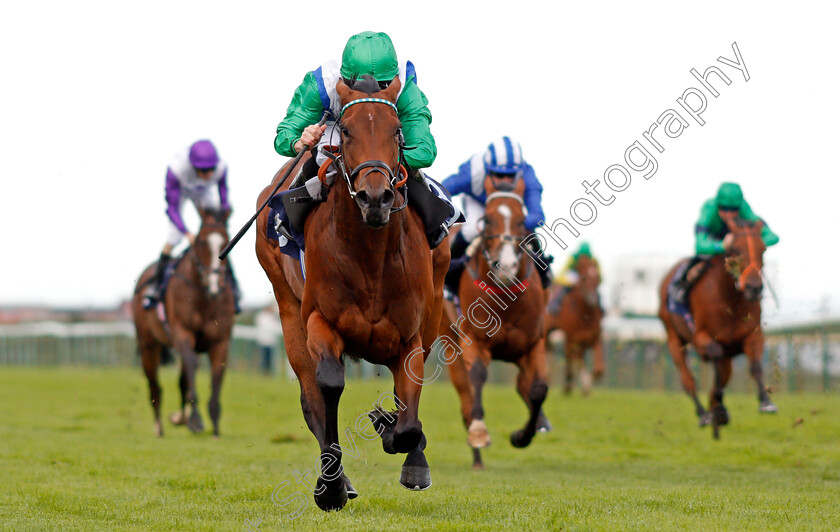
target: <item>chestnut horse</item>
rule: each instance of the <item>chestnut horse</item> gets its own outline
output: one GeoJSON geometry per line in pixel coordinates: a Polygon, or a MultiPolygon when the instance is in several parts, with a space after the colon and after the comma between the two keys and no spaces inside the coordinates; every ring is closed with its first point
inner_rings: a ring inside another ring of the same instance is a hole
{"type": "Polygon", "coordinates": [[[449,365],[449,374],[459,396],[463,421],[468,431],[468,443],[473,449],[473,469],[484,468],[480,449],[489,445],[491,440],[484,419],[482,392],[491,358],[518,365],[517,390],[530,412],[525,426],[510,435],[510,441],[517,449],[528,446],[536,433],[542,405],[548,392],[545,355],[545,340],[546,332],[544,314],[546,293],[543,289],[538,271],[530,257],[523,254],[520,245],[527,235],[523,199],[524,181],[518,178],[512,186],[487,176],[485,183],[487,198],[482,234],[470,247],[477,249],[460,280],[458,297],[465,314],[457,318],[450,303],[441,321],[440,337],[457,338],[461,355],[449,365]]]}
{"type": "Polygon", "coordinates": [[[751,222],[736,219],[726,224],[735,239],[725,256],[717,255],[708,260],[708,265],[689,293],[687,301],[695,324],[687,323],[686,318],[668,310],[667,298],[668,287],[679,264],[669,272],[660,287],[660,307],[659,316],[666,328],[668,348],[679,372],[684,390],[692,398],[701,427],[711,423],[715,439],[719,437],[719,426],[729,423],[728,413],[723,403],[723,391],[731,376],[733,357],[745,352],[750,362],[750,372],[758,387],[759,412],[773,413],[777,410],[764,387],[761,362],[764,349],[764,336],[761,325],[761,311],[760,300],[763,286],[761,272],[765,247],[761,237],[762,221],[751,222]],[[714,370],[714,382],[710,395],[709,412],[705,411],[697,397],[695,380],[688,367],[686,359],[686,346],[691,342],[703,361],[712,363],[714,370]]]}
{"type": "MultiPolygon", "coordinates": [[[[565,376],[564,393],[571,394],[575,372],[579,372],[582,391],[585,397],[591,390],[593,379],[596,383],[604,375],[605,367],[601,322],[603,314],[598,293],[598,289],[601,280],[598,268],[593,260],[584,254],[578,258],[576,270],[579,276],[577,283],[564,295],[557,312],[547,311],[547,329],[550,339],[550,333],[555,330],[562,330],[564,334],[565,376]],[[588,371],[584,357],[588,349],[592,349],[593,357],[592,374],[588,371]]],[[[550,309],[555,298],[560,296],[561,286],[555,285],[549,292],[550,309]]]]}
{"type": "Polygon", "coordinates": [[[222,212],[200,210],[201,227],[194,244],[178,264],[168,285],[163,302],[167,323],[162,322],[155,307],[146,311],[142,305],[144,297],[142,289],[152,278],[155,272],[155,265],[150,265],[140,277],[133,296],[132,305],[138,347],[149,386],[157,436],[164,436],[160,415],[161,391],[157,374],[161,359],[168,348],[174,348],[181,357],[181,372],[179,383],[181,394],[181,410],[172,415],[173,424],[185,424],[194,433],[203,432],[204,426],[198,407],[198,398],[195,387],[195,375],[198,362],[197,353],[209,354],[212,376],[212,390],[208,408],[212,420],[214,436],[219,436],[220,390],[227,362],[230,339],[235,315],[234,296],[226,262],[218,259],[219,252],[228,242],[226,223],[231,210],[222,212]],[[186,417],[187,403],[191,408],[190,417],[186,417]]]}
{"type": "MultiPolygon", "coordinates": [[[[272,284],[279,309],[289,361],[300,382],[303,416],[321,448],[321,470],[313,497],[321,510],[341,509],[356,493],[343,471],[337,406],[345,385],[343,354],[387,367],[393,374],[395,395],[401,405],[397,418],[370,412],[386,453],[407,453],[399,482],[408,489],[425,489],[432,484],[423,450],[426,443],[418,416],[424,361],[434,340],[440,317],[444,278],[449,262],[448,240],[430,252],[421,220],[413,208],[404,209],[406,169],[401,165],[401,125],[395,105],[401,83],[396,77],[386,90],[354,91],[340,80],[336,90],[343,107],[338,126],[341,133],[337,180],[324,201],[309,213],[305,223],[305,283],[299,262],[280,252],[277,241],[267,238],[268,211],[258,216],[257,257],[272,284]]],[[[257,205],[265,201],[273,185],[262,191],[257,205]]]]}

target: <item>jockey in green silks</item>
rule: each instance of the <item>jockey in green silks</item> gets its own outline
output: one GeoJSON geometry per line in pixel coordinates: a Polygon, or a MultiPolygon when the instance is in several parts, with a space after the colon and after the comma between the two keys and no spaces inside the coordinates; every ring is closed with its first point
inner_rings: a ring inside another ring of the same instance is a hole
{"type": "MultiPolygon", "coordinates": [[[[392,41],[387,34],[367,31],[350,37],[343,52],[340,67],[337,62],[331,61],[306,74],[302,82],[296,89],[283,121],[278,125],[274,145],[275,149],[281,156],[294,157],[306,145],[338,143],[339,137],[335,122],[340,115],[341,107],[336,91],[336,85],[341,78],[351,87],[350,81],[368,74],[378,82],[381,90],[387,88],[394,79],[399,77],[401,87],[396,104],[406,146],[414,148],[405,151],[404,156],[410,171],[430,167],[436,158],[437,151],[430,127],[432,119],[427,99],[417,84],[417,75],[413,64],[409,60],[400,66],[392,41]],[[326,125],[317,125],[325,110],[331,114],[326,125]]],[[[327,159],[319,153],[319,164],[327,159]]]]}
{"type": "MultiPolygon", "coordinates": [[[[417,73],[411,61],[400,63],[390,37],[384,33],[367,31],[351,36],[344,49],[340,62],[330,61],[307,73],[295,91],[285,117],[278,126],[274,144],[275,152],[291,158],[299,153],[303,146],[316,147],[315,156],[307,162],[294,182],[299,185],[305,182],[311,197],[316,200],[324,200],[316,177],[318,168],[329,159],[323,150],[328,146],[337,147],[342,142],[338,123],[342,113],[342,104],[336,90],[337,84],[341,81],[350,88],[372,94],[388,88],[396,80],[400,81],[396,105],[404,148],[402,155],[409,177],[425,186],[427,193],[413,194],[409,199],[415,207],[434,216],[421,216],[425,221],[436,216],[447,218],[440,226],[430,222],[425,231],[431,248],[436,247],[448,233],[452,224],[463,221],[460,211],[452,203],[445,189],[425,175],[421,170],[431,166],[437,155],[436,145],[430,130],[432,118],[426,97],[417,84],[417,73]],[[324,125],[318,124],[325,112],[328,116],[324,125]]],[[[331,183],[337,171],[332,165],[326,174],[327,183],[331,183]]]]}
{"type": "MultiPolygon", "coordinates": [[[[675,283],[674,299],[681,304],[685,304],[692,283],[699,278],[699,274],[693,275],[689,280],[689,273],[695,265],[715,255],[721,255],[726,253],[732,244],[734,237],[729,232],[727,221],[736,218],[751,221],[762,220],[754,212],[743,196],[742,190],[738,184],[730,182],[724,182],[720,186],[715,197],[706,201],[701,209],[700,217],[695,227],[695,248],[696,256],[692,258],[681,276],[675,283]]],[[[765,222],[761,232],[762,240],[767,248],[779,242],[779,237],[771,230],[765,222]]]]}

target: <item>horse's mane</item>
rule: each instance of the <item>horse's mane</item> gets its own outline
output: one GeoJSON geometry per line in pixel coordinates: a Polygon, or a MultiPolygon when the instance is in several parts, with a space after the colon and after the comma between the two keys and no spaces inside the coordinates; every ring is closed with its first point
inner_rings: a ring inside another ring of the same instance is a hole
{"type": "Polygon", "coordinates": [[[365,74],[360,77],[354,76],[350,78],[343,78],[344,83],[352,90],[357,91],[364,92],[370,95],[385,89],[390,85],[390,80],[381,82],[377,81],[372,75],[365,74]]]}

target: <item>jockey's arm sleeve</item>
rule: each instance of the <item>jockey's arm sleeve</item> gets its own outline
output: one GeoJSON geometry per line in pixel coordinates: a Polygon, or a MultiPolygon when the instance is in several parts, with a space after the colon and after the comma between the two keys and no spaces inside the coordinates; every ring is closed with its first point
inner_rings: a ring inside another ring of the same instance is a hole
{"type": "Polygon", "coordinates": [[[524,203],[529,212],[525,220],[525,225],[528,230],[534,231],[541,221],[544,221],[545,217],[541,204],[541,197],[543,189],[536,177],[533,169],[530,165],[526,165],[523,177],[525,181],[524,203]]]}
{"type": "Polygon", "coordinates": [[[429,101],[416,84],[413,77],[406,82],[405,87],[399,97],[397,103],[398,112],[402,125],[406,146],[415,148],[404,152],[405,161],[411,169],[429,168],[433,163],[437,153],[435,142],[430,130],[430,125],[432,121],[432,116],[427,106],[429,101]]]}
{"type": "Polygon", "coordinates": [[[218,189],[220,201],[221,208],[224,212],[230,208],[228,200],[227,172],[227,168],[225,168],[224,172],[218,184],[218,189]]]}
{"type": "Polygon", "coordinates": [[[769,247],[778,243],[779,237],[767,226],[766,222],[754,213],[749,204],[745,200],[739,213],[742,218],[749,221],[756,221],[761,220],[764,224],[761,233],[762,239],[766,247],[769,247]]]}
{"type": "Polygon", "coordinates": [[[166,179],[165,195],[168,207],[166,212],[169,218],[176,227],[183,233],[187,232],[186,228],[179,211],[181,190],[180,183],[174,173],[168,167],[166,179]]]}
{"type": "Polygon", "coordinates": [[[717,210],[713,201],[707,201],[701,209],[700,217],[695,227],[696,242],[695,251],[696,255],[709,255],[722,254],[724,251],[722,242],[711,235],[709,230],[717,214],[717,210]]]}
{"type": "Polygon", "coordinates": [[[297,155],[293,146],[307,126],[318,123],[325,111],[319,95],[317,81],[312,73],[308,72],[296,90],[286,112],[286,116],[278,126],[274,144],[275,151],[282,156],[293,157],[297,155]]]}
{"type": "Polygon", "coordinates": [[[472,177],[470,160],[460,165],[458,173],[453,174],[448,177],[441,183],[450,193],[453,197],[459,194],[466,194],[471,193],[472,177]]]}

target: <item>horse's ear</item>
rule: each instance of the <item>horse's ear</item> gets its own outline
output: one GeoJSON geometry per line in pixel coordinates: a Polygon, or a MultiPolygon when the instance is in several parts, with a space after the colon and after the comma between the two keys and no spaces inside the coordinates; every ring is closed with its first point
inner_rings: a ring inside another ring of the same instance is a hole
{"type": "Polygon", "coordinates": [[[764,228],[765,224],[763,220],[762,219],[758,219],[755,224],[755,226],[756,230],[760,231],[764,228]]]}
{"type": "Polygon", "coordinates": [[[517,177],[515,180],[514,188],[513,192],[520,196],[524,198],[525,186],[525,180],[521,177],[517,177]]]}
{"type": "Polygon", "coordinates": [[[344,82],[343,78],[340,78],[336,85],[336,92],[342,105],[349,100],[351,90],[344,82]]]}
{"type": "Polygon", "coordinates": [[[227,222],[232,212],[232,208],[229,207],[223,211],[222,216],[222,221],[227,222]]]}
{"type": "Polygon", "coordinates": [[[207,212],[204,208],[199,207],[197,210],[199,214],[199,216],[202,221],[206,218],[207,212]]]}
{"type": "Polygon", "coordinates": [[[387,99],[396,103],[399,93],[401,86],[401,82],[399,76],[395,76],[392,81],[384,92],[387,99]]]}
{"type": "Polygon", "coordinates": [[[497,190],[494,183],[492,178],[488,175],[487,175],[484,180],[484,187],[485,191],[488,196],[493,193],[497,191],[497,190]]]}

